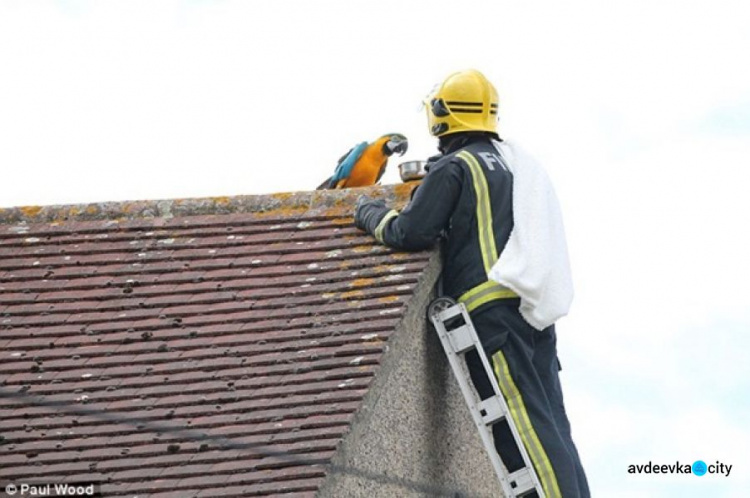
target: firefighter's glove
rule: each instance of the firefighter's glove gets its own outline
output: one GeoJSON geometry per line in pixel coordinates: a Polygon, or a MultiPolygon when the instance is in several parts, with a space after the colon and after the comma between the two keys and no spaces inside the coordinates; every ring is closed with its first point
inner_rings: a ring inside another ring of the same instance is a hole
{"type": "Polygon", "coordinates": [[[356,227],[369,233],[373,234],[376,228],[385,215],[390,210],[386,206],[384,200],[375,200],[363,195],[357,199],[355,207],[354,222],[356,227]]]}

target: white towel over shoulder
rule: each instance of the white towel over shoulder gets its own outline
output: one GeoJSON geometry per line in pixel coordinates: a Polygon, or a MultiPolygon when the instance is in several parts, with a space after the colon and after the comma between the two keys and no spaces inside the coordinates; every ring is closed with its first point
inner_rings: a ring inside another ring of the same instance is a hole
{"type": "Polygon", "coordinates": [[[511,289],[521,297],[520,312],[527,322],[538,330],[542,330],[568,313],[573,297],[573,287],[563,223],[559,203],[550,180],[542,166],[531,156],[515,144],[495,141],[495,146],[513,175],[513,208],[514,226],[504,250],[488,274],[489,278],[511,289]]]}

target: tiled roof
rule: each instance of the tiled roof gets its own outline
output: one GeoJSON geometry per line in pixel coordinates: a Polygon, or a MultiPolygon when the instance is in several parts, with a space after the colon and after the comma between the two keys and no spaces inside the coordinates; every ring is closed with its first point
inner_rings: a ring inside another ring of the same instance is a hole
{"type": "MultiPolygon", "coordinates": [[[[149,496],[313,496],[326,475],[325,465],[335,453],[379,366],[388,338],[396,326],[428,260],[429,253],[394,253],[353,227],[351,213],[356,191],[318,192],[271,196],[0,210],[0,481],[100,481],[105,495],[149,496]]],[[[411,186],[370,189],[371,193],[404,203],[411,186]]]]}

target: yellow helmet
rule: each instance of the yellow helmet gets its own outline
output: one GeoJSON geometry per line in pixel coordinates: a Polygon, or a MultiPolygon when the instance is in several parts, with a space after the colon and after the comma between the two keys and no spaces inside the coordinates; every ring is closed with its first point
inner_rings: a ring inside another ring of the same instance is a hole
{"type": "Polygon", "coordinates": [[[428,125],[431,134],[438,137],[459,132],[472,131],[483,131],[497,133],[498,94],[491,82],[479,71],[471,69],[454,73],[447,77],[434,93],[427,97],[424,104],[427,109],[428,125]]]}

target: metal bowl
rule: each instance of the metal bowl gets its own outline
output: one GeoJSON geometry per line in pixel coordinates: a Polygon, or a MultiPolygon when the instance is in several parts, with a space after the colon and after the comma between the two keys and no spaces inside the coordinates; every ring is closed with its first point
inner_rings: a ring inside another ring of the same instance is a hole
{"type": "Polygon", "coordinates": [[[418,180],[422,179],[426,175],[425,166],[427,161],[414,160],[412,161],[407,161],[402,163],[398,166],[401,178],[403,182],[418,180]]]}

